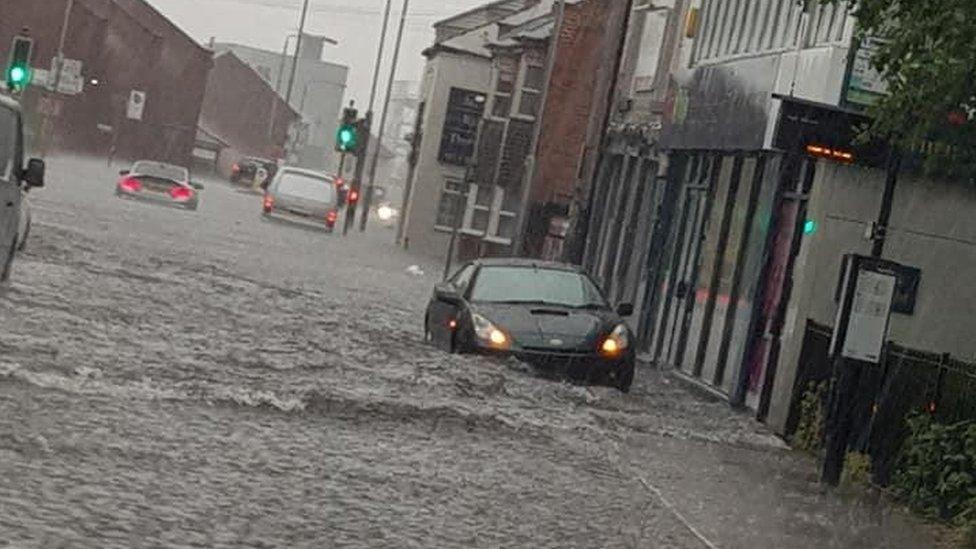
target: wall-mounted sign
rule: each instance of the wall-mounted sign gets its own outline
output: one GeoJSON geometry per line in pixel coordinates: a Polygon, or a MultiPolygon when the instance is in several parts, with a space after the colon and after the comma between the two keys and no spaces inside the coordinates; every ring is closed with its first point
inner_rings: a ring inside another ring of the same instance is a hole
{"type": "Polygon", "coordinates": [[[847,83],[844,93],[843,103],[849,106],[857,108],[864,108],[876,104],[888,94],[888,86],[883,74],[876,69],[873,62],[874,57],[883,43],[877,39],[869,37],[859,43],[855,42],[851,49],[852,58],[850,62],[847,83]]]}
{"type": "Polygon", "coordinates": [[[127,106],[127,118],[133,120],[142,120],[144,112],[146,100],[146,93],[142,91],[132,90],[130,94],[127,106]]]}
{"type": "Polygon", "coordinates": [[[841,353],[844,357],[862,361],[876,363],[880,361],[882,351],[887,334],[897,278],[893,275],[875,271],[864,269],[856,273],[857,278],[853,290],[854,294],[844,343],[841,353]]]}

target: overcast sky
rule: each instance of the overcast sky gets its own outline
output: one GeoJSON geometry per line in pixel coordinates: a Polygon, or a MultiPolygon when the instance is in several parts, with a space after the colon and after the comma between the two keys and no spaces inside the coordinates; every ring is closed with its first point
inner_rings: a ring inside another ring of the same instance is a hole
{"type": "MultiPolygon", "coordinates": [[[[287,34],[295,32],[298,26],[302,0],[147,0],[156,8],[201,43],[207,43],[212,36],[218,41],[241,43],[280,52],[287,34]]],[[[309,33],[327,35],[340,41],[339,46],[327,46],[325,59],[351,67],[345,100],[354,99],[363,107],[367,102],[385,0],[310,0],[310,10],[306,27],[309,33]]],[[[431,23],[485,3],[489,0],[410,0],[407,23],[397,80],[418,80],[423,66],[421,51],[433,42],[431,23]]],[[[379,94],[383,93],[392,55],[392,46],[403,0],[393,0],[394,12],[391,18],[387,52],[382,72],[379,94]]]]}

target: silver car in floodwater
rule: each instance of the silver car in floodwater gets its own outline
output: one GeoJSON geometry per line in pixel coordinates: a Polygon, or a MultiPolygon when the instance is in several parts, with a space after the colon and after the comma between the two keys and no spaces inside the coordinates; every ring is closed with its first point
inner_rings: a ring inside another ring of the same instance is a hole
{"type": "Polygon", "coordinates": [[[131,169],[120,171],[120,178],[117,183],[115,193],[117,197],[153,202],[196,211],[200,204],[199,192],[204,186],[190,181],[189,171],[184,167],[153,161],[141,160],[134,163],[131,169]]]}
{"type": "Polygon", "coordinates": [[[277,174],[266,189],[263,201],[263,215],[267,218],[280,219],[324,228],[327,232],[332,232],[337,222],[340,202],[335,180],[332,176],[323,173],[292,167],[284,167],[277,174]]]}

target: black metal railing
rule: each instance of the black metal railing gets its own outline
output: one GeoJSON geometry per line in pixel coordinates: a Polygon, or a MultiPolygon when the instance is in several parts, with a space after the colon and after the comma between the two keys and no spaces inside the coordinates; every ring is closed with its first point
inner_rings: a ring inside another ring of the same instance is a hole
{"type": "MultiPolygon", "coordinates": [[[[936,421],[948,424],[964,421],[976,421],[976,363],[967,363],[949,355],[916,350],[891,342],[886,345],[882,364],[865,367],[858,392],[853,431],[848,443],[850,449],[871,455],[873,480],[880,485],[888,484],[895,469],[901,448],[908,434],[906,420],[913,412],[931,413],[936,421]]],[[[832,328],[808,320],[786,430],[787,437],[793,436],[799,422],[800,406],[804,393],[812,386],[831,380],[832,363],[828,354],[832,328]]]]}

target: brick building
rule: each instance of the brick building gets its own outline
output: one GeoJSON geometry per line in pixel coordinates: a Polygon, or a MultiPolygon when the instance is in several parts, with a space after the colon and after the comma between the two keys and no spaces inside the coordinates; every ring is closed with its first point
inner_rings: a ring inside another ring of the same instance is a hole
{"type": "MultiPolygon", "coordinates": [[[[114,147],[116,158],[149,158],[189,164],[195,140],[198,120],[212,59],[211,52],[196,42],[143,0],[75,0],[68,19],[64,52],[66,58],[82,61],[83,92],[76,95],[53,94],[38,84],[27,90],[22,98],[27,115],[29,139],[34,147],[41,146],[42,139],[51,148],[86,154],[105,155],[114,147]],[[146,93],[142,120],[129,120],[125,114],[133,90],[146,93]]],[[[31,65],[40,70],[49,69],[56,54],[67,0],[4,0],[0,28],[0,58],[6,59],[13,36],[26,27],[35,41],[31,65]]]]}
{"type": "Polygon", "coordinates": [[[553,258],[559,256],[576,200],[586,194],[581,186],[593,164],[609,102],[613,73],[628,9],[625,3],[595,0],[524,2],[505,1],[492,3],[436,24],[439,40],[427,53],[429,60],[425,78],[425,100],[439,91],[440,97],[423,105],[417,135],[422,136],[404,222],[404,243],[439,255],[447,251],[447,236],[457,224],[459,257],[522,255],[553,258]],[[468,65],[450,85],[444,83],[460,64],[468,65]]]}
{"type": "Polygon", "coordinates": [[[200,128],[226,145],[220,152],[217,165],[225,174],[231,164],[242,156],[256,156],[266,158],[282,158],[290,125],[300,119],[300,115],[288,105],[254,69],[239,58],[231,50],[215,54],[213,68],[210,73],[200,117],[200,128]]]}

